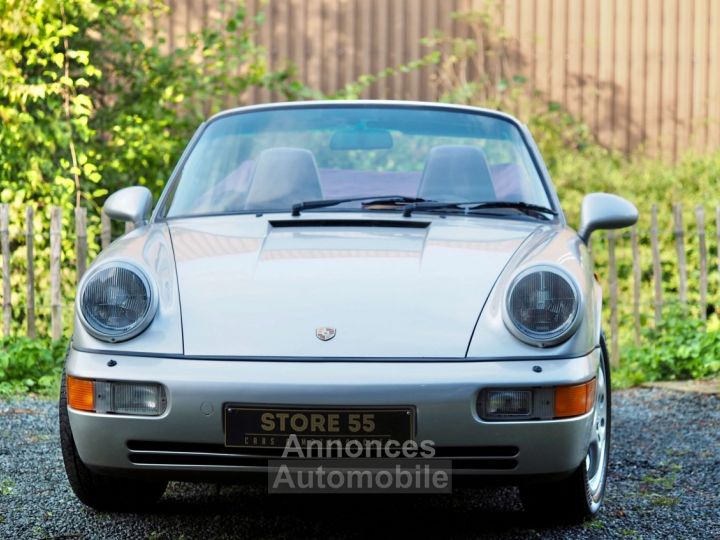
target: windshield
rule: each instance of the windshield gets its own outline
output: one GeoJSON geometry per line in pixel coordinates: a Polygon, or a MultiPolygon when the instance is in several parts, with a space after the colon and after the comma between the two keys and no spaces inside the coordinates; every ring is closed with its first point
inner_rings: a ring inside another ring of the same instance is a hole
{"type": "MultiPolygon", "coordinates": [[[[441,202],[521,202],[547,207],[551,206],[543,184],[517,127],[511,122],[494,116],[457,110],[400,106],[325,106],[257,110],[220,117],[209,124],[193,148],[165,205],[167,217],[252,212],[289,212],[297,203],[333,199],[356,199],[394,196],[441,202]]],[[[363,201],[356,200],[339,204],[329,210],[363,209],[363,201]]],[[[364,210],[373,210],[373,205],[366,205],[364,210]]],[[[387,205],[376,207],[388,211],[387,205]]]]}

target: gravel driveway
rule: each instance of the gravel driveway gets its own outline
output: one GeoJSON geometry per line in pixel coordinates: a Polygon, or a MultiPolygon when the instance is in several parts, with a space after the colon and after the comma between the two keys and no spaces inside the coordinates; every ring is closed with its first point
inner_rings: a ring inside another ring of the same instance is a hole
{"type": "Polygon", "coordinates": [[[146,538],[321,537],[413,536],[417,537],[574,538],[720,538],[720,397],[655,389],[635,389],[615,393],[611,482],[605,506],[599,519],[578,527],[549,528],[529,521],[522,512],[516,490],[509,488],[457,492],[452,496],[361,497],[355,496],[267,496],[262,488],[173,483],[154,513],[147,515],[98,513],[86,508],[75,499],[65,479],[58,442],[56,403],[35,399],[0,401],[0,538],[146,538]]]}

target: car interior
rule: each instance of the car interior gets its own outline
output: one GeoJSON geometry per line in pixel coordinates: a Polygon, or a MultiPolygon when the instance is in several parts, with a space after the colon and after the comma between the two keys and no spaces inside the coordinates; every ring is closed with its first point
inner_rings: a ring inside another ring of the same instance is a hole
{"type": "Polygon", "coordinates": [[[474,146],[456,145],[441,145],[432,148],[428,154],[422,171],[383,171],[319,168],[312,152],[302,148],[271,148],[264,150],[254,159],[246,160],[204,194],[198,204],[227,212],[267,209],[287,209],[297,202],[315,200],[369,196],[408,195],[436,201],[520,201],[524,198],[521,168],[515,162],[490,165],[482,149],[474,146]]]}

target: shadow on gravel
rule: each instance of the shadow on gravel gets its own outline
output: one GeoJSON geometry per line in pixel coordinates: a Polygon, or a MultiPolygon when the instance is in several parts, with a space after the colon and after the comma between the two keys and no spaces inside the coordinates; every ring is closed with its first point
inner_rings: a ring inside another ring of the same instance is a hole
{"type": "Polygon", "coordinates": [[[182,522],[187,522],[190,530],[202,529],[204,521],[216,535],[219,531],[216,526],[224,524],[225,534],[252,535],[253,531],[278,537],[293,536],[360,537],[393,535],[400,537],[466,537],[486,533],[498,534],[539,532],[542,524],[530,522],[530,518],[522,511],[516,490],[512,488],[462,489],[448,496],[306,495],[269,495],[261,488],[185,484],[173,484],[152,515],[172,520],[176,531],[183,531],[182,522]]]}
{"type": "Polygon", "coordinates": [[[425,538],[568,539],[641,538],[645,540],[672,538],[720,539],[720,492],[720,400],[718,396],[675,392],[662,389],[635,389],[615,393],[610,485],[604,509],[596,520],[577,526],[553,526],[535,521],[523,512],[515,488],[457,489],[453,496],[267,495],[264,486],[172,483],[154,511],[146,514],[112,514],[95,512],[83,506],[73,495],[65,477],[57,436],[57,408],[54,402],[27,398],[0,402],[0,539],[31,539],[48,538],[177,540],[235,538],[425,538]]]}

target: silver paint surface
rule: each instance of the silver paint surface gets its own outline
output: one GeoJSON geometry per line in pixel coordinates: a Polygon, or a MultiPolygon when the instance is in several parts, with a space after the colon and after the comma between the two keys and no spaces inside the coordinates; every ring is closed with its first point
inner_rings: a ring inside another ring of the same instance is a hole
{"type": "MultiPolygon", "coordinates": [[[[408,220],[396,212],[305,212],[298,218],[285,213],[162,220],[160,210],[173,180],[181,171],[186,149],[149,223],[118,239],[98,257],[95,264],[124,260],[140,266],[156,284],[159,311],[144,333],[124,343],[108,344],[89,335],[77,319],[66,368],[69,375],[100,380],[149,381],[164,384],[168,394],[168,410],[158,418],[101,415],[70,410],[71,429],[81,458],[92,467],[109,471],[253,470],[249,468],[132,464],[126,442],[133,440],[222,444],[224,439],[221,417],[224,403],[320,405],[415,405],[418,439],[430,439],[443,446],[518,445],[518,467],[503,475],[567,472],[583,463],[591,436],[592,412],[576,418],[547,421],[483,422],[476,413],[476,399],[482,388],[572,384],[592,379],[598,372],[602,295],[585,242],[567,225],[562,210],[554,221],[416,213],[409,219],[429,224],[424,228],[335,226],[315,227],[302,225],[305,219],[408,220]],[[541,348],[519,341],[507,328],[502,313],[507,289],[514,276],[535,264],[559,268],[575,280],[581,295],[577,331],[561,344],[541,348]],[[322,326],[336,329],[335,338],[322,342],[316,333],[322,326]],[[272,220],[295,220],[296,227],[273,227],[272,220]]],[[[633,206],[618,198],[591,195],[582,204],[585,235],[595,226],[624,226],[631,222],[633,206]]],[[[416,106],[492,114],[514,123],[521,130],[556,208],[560,206],[546,167],[526,127],[508,115],[468,107],[422,103],[360,101],[355,104],[416,106]]],[[[137,219],[137,199],[109,205],[117,218],[137,219]]],[[[256,106],[242,110],[306,106],[299,103],[256,106]]],[[[206,123],[198,129],[191,144],[199,137],[206,123]]],[[[484,475],[498,471],[470,471],[484,475]]]]}

